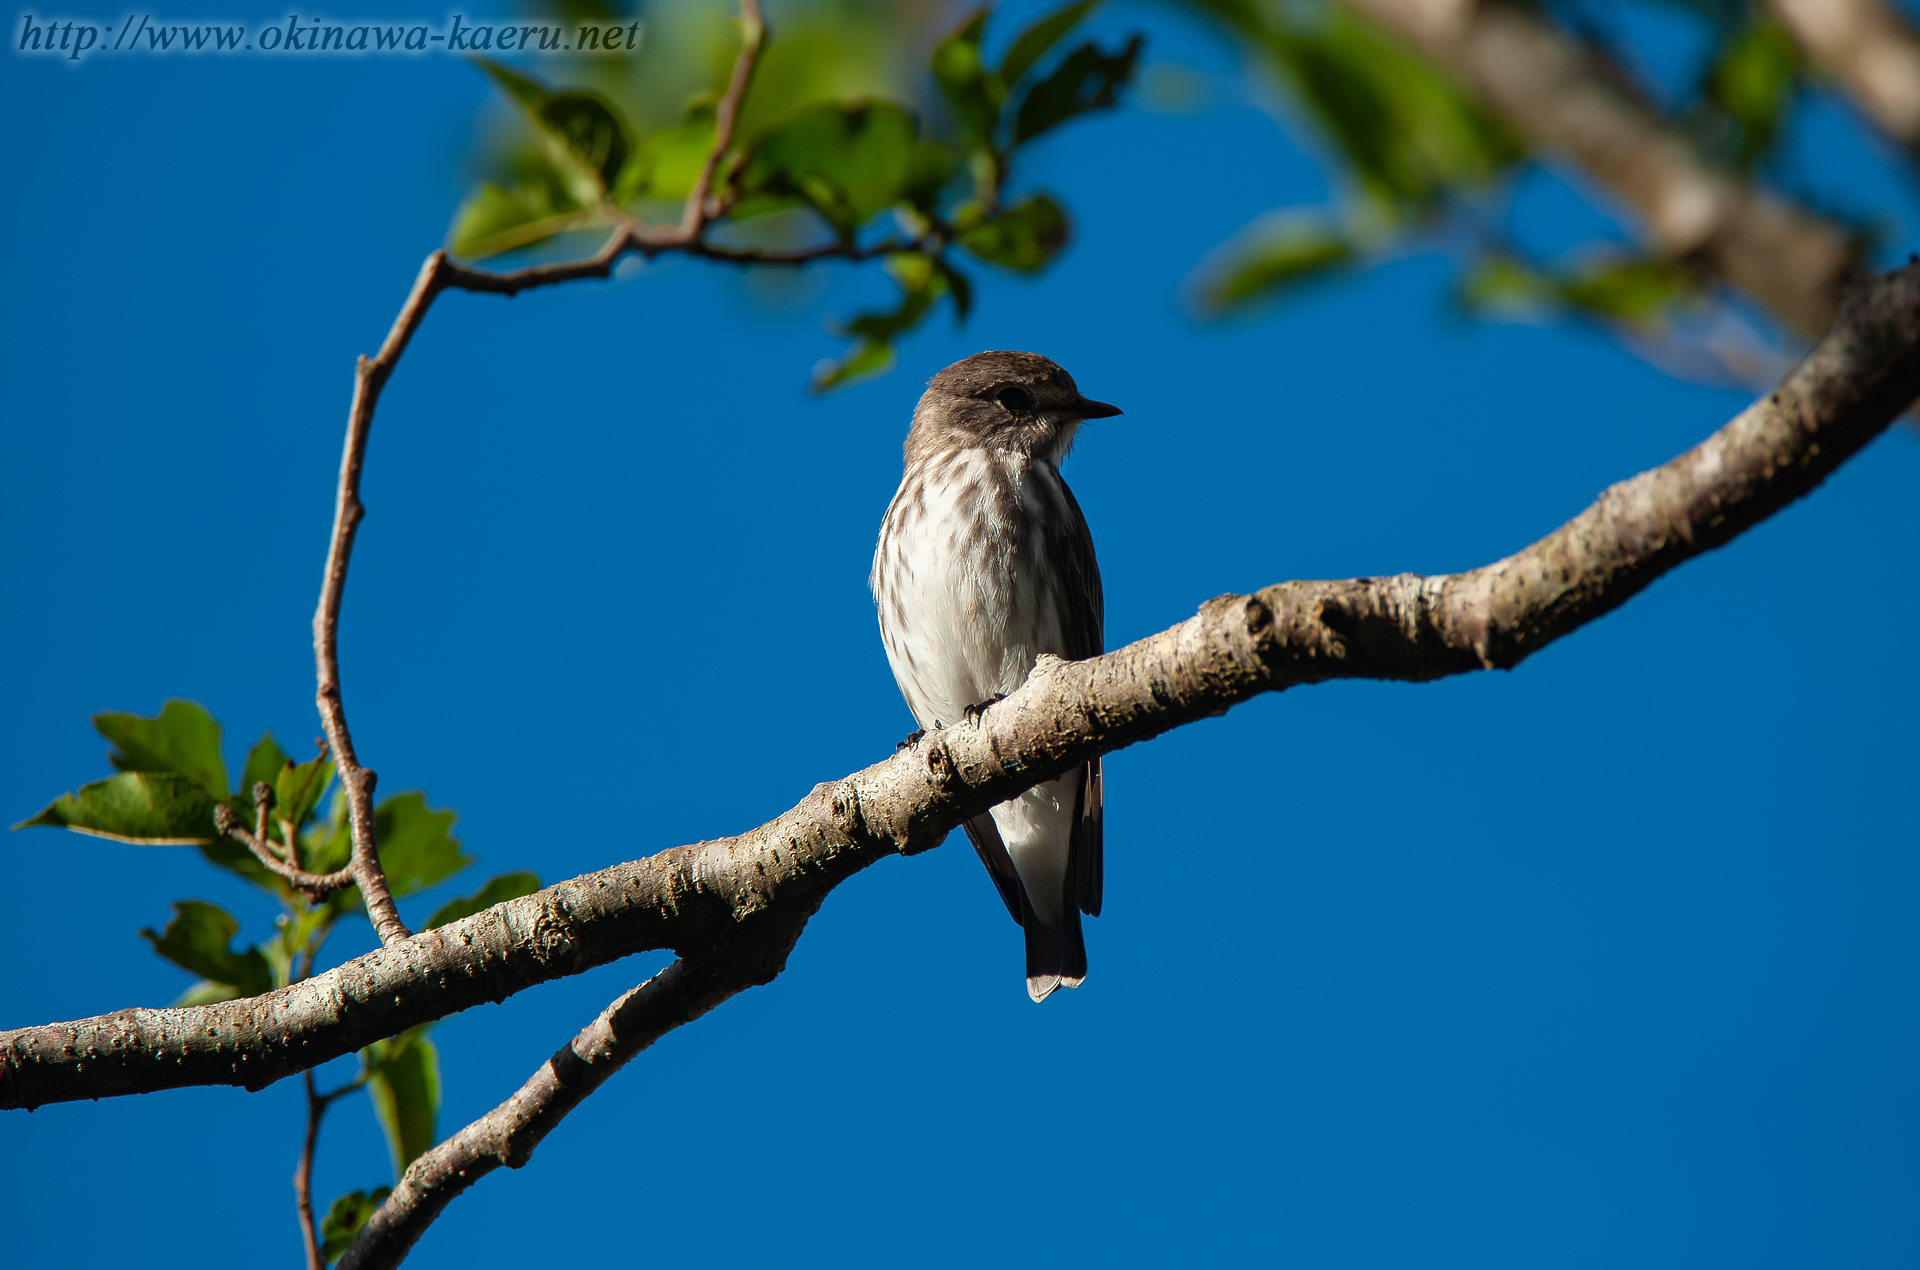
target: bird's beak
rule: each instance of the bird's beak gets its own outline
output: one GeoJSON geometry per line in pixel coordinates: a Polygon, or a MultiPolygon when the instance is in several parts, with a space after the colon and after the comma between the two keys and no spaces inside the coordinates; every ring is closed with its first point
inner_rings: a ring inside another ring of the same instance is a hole
{"type": "Polygon", "coordinates": [[[1121,409],[1112,405],[1080,397],[1064,413],[1083,420],[1088,419],[1112,417],[1124,414],[1121,409]]]}

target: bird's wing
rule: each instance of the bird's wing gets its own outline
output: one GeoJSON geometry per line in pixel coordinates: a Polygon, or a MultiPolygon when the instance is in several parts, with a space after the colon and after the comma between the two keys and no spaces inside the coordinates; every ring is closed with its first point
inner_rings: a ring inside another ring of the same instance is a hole
{"type": "Polygon", "coordinates": [[[1016,924],[1022,925],[1022,885],[1007,849],[990,815],[984,813],[961,824],[1016,924]]]}
{"type": "MultiPolygon", "coordinates": [[[[1071,660],[1099,656],[1104,650],[1102,586],[1090,531],[1069,487],[1062,480],[1061,487],[1070,515],[1066,523],[1057,527],[1048,557],[1060,562],[1058,599],[1067,645],[1061,654],[1071,660]]],[[[1070,846],[1076,903],[1082,912],[1097,917],[1101,911],[1103,884],[1103,780],[1101,759],[1096,756],[1085,766],[1070,846]]]]}
{"type": "Polygon", "coordinates": [[[1102,831],[1103,785],[1101,757],[1096,756],[1087,764],[1080,794],[1079,812],[1074,824],[1070,849],[1077,907],[1084,913],[1096,917],[1101,913],[1103,888],[1103,836],[1102,831]]]}

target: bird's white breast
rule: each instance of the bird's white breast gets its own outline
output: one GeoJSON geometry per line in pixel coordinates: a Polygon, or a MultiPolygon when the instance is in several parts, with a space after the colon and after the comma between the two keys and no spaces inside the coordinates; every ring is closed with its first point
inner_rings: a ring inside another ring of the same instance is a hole
{"type": "Polygon", "coordinates": [[[1041,652],[1062,652],[1062,623],[1048,588],[1040,585],[1050,564],[1044,558],[1044,534],[1021,531],[1016,515],[1027,524],[1068,513],[1063,486],[1051,463],[1011,453],[973,447],[931,456],[909,468],[886,517],[871,576],[884,643],[898,684],[922,727],[957,722],[963,709],[1019,686],[1041,652]]]}

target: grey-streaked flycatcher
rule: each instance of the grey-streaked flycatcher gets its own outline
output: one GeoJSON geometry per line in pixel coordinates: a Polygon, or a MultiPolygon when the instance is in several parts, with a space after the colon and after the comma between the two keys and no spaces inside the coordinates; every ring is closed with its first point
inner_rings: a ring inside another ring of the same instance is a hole
{"type": "MultiPolygon", "coordinates": [[[[1043,653],[1076,660],[1103,653],[1103,597],[1092,539],[1078,504],[1058,471],[1083,420],[1120,415],[1118,408],[1082,397],[1070,375],[1049,359],[1032,353],[998,351],[976,354],[935,374],[916,407],[904,449],[904,475],[880,529],[870,580],[889,663],[905,700],[923,729],[939,729],[1018,687],[1043,653]]],[[[1037,1003],[1059,986],[1078,987],[1087,973],[1080,914],[1099,915],[1102,889],[1102,776],[1098,758],[969,820],[963,826],[1013,917],[1025,930],[1027,992],[1037,1003]]]]}

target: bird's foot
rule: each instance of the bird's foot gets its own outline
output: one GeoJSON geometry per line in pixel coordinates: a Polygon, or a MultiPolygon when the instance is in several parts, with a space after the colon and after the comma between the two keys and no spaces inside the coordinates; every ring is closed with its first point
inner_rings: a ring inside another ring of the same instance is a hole
{"type": "Polygon", "coordinates": [[[896,754],[914,745],[925,736],[925,730],[921,729],[913,732],[896,745],[896,754]]]}
{"type": "Polygon", "coordinates": [[[993,705],[1005,699],[1006,694],[1001,692],[981,702],[963,708],[963,721],[970,723],[976,723],[985,711],[993,705]]]}

